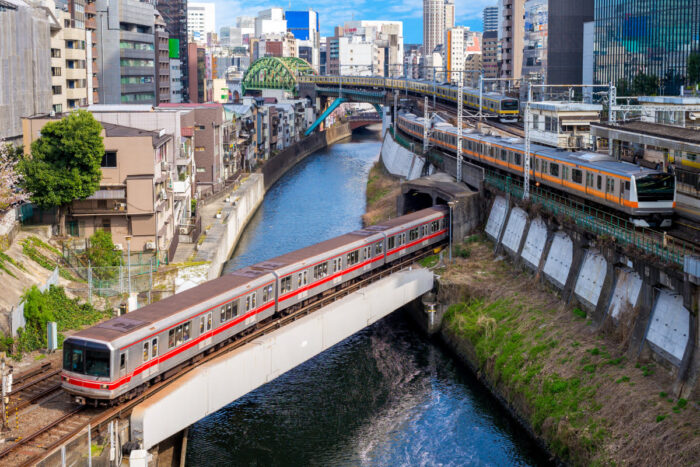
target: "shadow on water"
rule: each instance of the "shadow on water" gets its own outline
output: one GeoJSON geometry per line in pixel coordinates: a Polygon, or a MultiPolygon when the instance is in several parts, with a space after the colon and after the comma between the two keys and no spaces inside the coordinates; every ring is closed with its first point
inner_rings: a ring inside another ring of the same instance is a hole
{"type": "MultiPolygon", "coordinates": [[[[191,427],[187,457],[187,465],[546,465],[546,460],[536,446],[481,385],[444,350],[419,334],[401,313],[395,313],[340,343],[322,354],[247,395],[191,427]]],[[[357,228],[365,206],[364,188],[368,171],[377,158],[380,146],[376,133],[359,133],[347,142],[342,142],[313,155],[295,167],[269,191],[263,204],[246,231],[226,270],[257,262],[357,228]]]]}

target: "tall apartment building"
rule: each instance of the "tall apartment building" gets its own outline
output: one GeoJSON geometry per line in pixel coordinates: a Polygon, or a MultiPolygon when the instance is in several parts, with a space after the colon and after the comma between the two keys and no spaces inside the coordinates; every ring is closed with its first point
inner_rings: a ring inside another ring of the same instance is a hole
{"type": "Polygon", "coordinates": [[[165,27],[165,23],[161,15],[156,11],[154,23],[155,29],[155,47],[157,75],[156,78],[156,85],[157,93],[156,100],[157,104],[166,103],[170,102],[171,95],[170,68],[170,60],[169,37],[165,27]]]}
{"type": "MultiPolygon", "coordinates": [[[[171,70],[174,65],[180,69],[180,85],[181,93],[177,102],[187,102],[189,98],[188,93],[188,82],[187,19],[187,0],[155,0],[156,7],[166,23],[166,28],[170,41],[170,58],[178,61],[180,63],[171,64],[171,70]],[[178,48],[178,53],[174,54],[174,47],[178,48]]],[[[172,80],[171,82],[171,95],[172,93],[172,80]]]]}
{"type": "Polygon", "coordinates": [[[132,0],[96,0],[97,12],[97,38],[101,54],[97,57],[98,77],[100,83],[99,94],[99,102],[106,104],[131,103],[141,103],[156,104],[156,90],[155,11],[153,4],[132,0]]]}
{"type": "Polygon", "coordinates": [[[523,77],[533,80],[539,81],[546,77],[547,68],[548,24],[548,0],[526,0],[524,6],[524,31],[522,73],[523,77]]]}
{"type": "MultiPolygon", "coordinates": [[[[91,68],[92,64],[88,57],[91,47],[86,38],[92,34],[84,28],[84,21],[72,19],[67,5],[62,5],[54,11],[58,22],[51,27],[51,68],[52,110],[57,114],[88,105],[92,99],[92,93],[87,89],[92,80],[91,68]]],[[[75,3],[72,8],[79,7],[75,3]]],[[[85,9],[82,4],[80,10],[85,9]]]]}
{"type": "Polygon", "coordinates": [[[351,38],[346,44],[350,47],[349,54],[344,54],[341,50],[340,63],[344,68],[353,69],[348,65],[369,65],[369,72],[382,76],[403,76],[403,57],[404,53],[403,34],[403,23],[399,21],[363,21],[350,21],[345,23],[342,29],[345,37],[351,38]],[[363,44],[369,44],[370,59],[362,61],[353,57],[352,47],[366,48],[363,44]]]}
{"type": "Polygon", "coordinates": [[[432,53],[436,46],[443,43],[445,30],[445,0],[423,0],[423,51],[425,55],[432,53]]]}
{"type": "Polygon", "coordinates": [[[3,0],[0,4],[0,85],[0,141],[9,140],[19,140],[22,134],[21,118],[39,113],[48,113],[52,109],[50,44],[51,40],[50,24],[53,20],[48,10],[35,7],[21,0],[3,0]]]}
{"type": "Polygon", "coordinates": [[[447,30],[445,34],[444,63],[447,70],[447,81],[455,83],[459,82],[460,75],[465,74],[463,82],[468,83],[473,76],[466,76],[467,62],[469,62],[469,71],[481,70],[481,58],[475,59],[470,55],[481,55],[482,51],[481,42],[481,33],[472,31],[468,27],[458,26],[447,30]]]}
{"type": "Polygon", "coordinates": [[[494,30],[490,30],[483,33],[482,40],[483,38],[482,53],[482,67],[484,74],[484,78],[497,78],[499,75],[498,61],[499,50],[498,31],[494,30]]]}
{"type": "Polygon", "coordinates": [[[498,6],[490,6],[484,8],[482,13],[483,23],[483,32],[485,33],[489,31],[498,31],[498,6]]]}
{"type": "Polygon", "coordinates": [[[501,22],[499,32],[499,39],[501,47],[501,58],[499,72],[501,78],[507,78],[520,79],[522,68],[524,25],[523,17],[524,15],[524,4],[525,0],[501,0],[500,11],[501,22]]]}
{"type": "Polygon", "coordinates": [[[188,41],[193,41],[202,43],[206,43],[207,39],[207,34],[216,32],[215,27],[215,3],[205,3],[187,2],[187,27],[188,41]]]}
{"type": "Polygon", "coordinates": [[[444,25],[445,30],[452,29],[455,25],[455,9],[454,0],[446,0],[445,3],[445,27],[444,25]]]}

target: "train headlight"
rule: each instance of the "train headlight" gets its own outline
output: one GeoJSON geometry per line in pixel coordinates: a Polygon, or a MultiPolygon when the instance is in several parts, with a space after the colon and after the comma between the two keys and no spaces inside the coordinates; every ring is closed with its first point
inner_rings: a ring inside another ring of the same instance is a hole
{"type": "Polygon", "coordinates": [[[100,384],[100,389],[108,389],[108,384],[100,384]]]}

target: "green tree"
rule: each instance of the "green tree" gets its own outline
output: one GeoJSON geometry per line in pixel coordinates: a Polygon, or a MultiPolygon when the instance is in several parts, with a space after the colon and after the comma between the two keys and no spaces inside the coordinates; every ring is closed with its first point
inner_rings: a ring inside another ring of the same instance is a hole
{"type": "Polygon", "coordinates": [[[98,279],[108,279],[114,276],[116,272],[115,267],[121,265],[121,252],[115,249],[111,234],[103,230],[98,230],[89,238],[89,246],[86,252],[87,259],[90,261],[90,265],[96,269],[95,274],[98,279]]]}
{"type": "Polygon", "coordinates": [[[659,79],[654,75],[650,75],[643,73],[638,73],[634,78],[632,82],[632,91],[633,95],[642,96],[652,96],[658,94],[659,84],[659,79]]]}
{"type": "Polygon", "coordinates": [[[104,152],[104,145],[101,135],[102,127],[88,111],[79,110],[58,121],[47,123],[41,130],[41,136],[31,144],[31,156],[22,159],[18,164],[17,168],[23,178],[24,188],[32,194],[30,198],[32,202],[45,209],[58,208],[59,231],[62,235],[65,227],[65,209],[72,201],[89,197],[99,188],[102,175],[100,167],[104,152]]]}
{"type": "Polygon", "coordinates": [[[692,52],[689,56],[687,60],[687,78],[689,85],[695,85],[700,83],[700,52],[692,52]]]}

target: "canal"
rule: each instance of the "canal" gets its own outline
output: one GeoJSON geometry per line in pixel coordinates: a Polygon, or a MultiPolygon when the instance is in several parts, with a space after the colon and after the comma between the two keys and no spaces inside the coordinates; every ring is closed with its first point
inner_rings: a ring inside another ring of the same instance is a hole
{"type": "MultiPolygon", "coordinates": [[[[395,313],[190,427],[186,461],[189,466],[230,465],[431,465],[546,465],[546,459],[536,446],[479,383],[439,345],[421,335],[402,314],[395,313]]],[[[381,144],[378,132],[363,130],[352,137],[314,154],[292,169],[268,192],[262,205],[248,226],[224,272],[258,262],[361,227],[361,217],[365,208],[365,187],[369,170],[378,157],[381,144]]]]}

